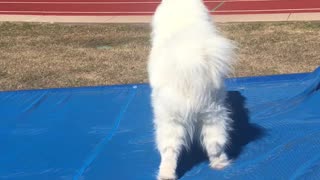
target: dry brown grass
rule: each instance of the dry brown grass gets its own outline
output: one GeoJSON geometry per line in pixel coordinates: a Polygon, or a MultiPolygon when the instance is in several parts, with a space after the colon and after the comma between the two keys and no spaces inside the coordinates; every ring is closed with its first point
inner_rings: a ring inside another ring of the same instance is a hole
{"type": "MultiPolygon", "coordinates": [[[[66,25],[60,24],[0,23],[0,90],[24,89],[99,85],[147,82],[146,64],[149,48],[149,35],[150,29],[148,25],[141,24],[66,25]]],[[[249,23],[219,24],[219,28],[223,34],[238,43],[239,49],[239,60],[236,69],[235,76],[243,76],[288,73],[311,71],[320,65],[320,23],[300,22],[298,23],[249,23]]]]}
{"type": "Polygon", "coordinates": [[[272,23],[230,24],[222,25],[221,28],[224,33],[230,38],[238,42],[239,50],[239,59],[236,68],[236,76],[266,75],[271,74],[294,73],[311,71],[320,65],[320,22],[302,22],[290,23],[286,23],[272,23]]]}

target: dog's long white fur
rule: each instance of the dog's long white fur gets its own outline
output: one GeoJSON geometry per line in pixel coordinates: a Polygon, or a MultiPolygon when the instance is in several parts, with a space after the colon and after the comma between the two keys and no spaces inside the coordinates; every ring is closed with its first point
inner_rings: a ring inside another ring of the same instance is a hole
{"type": "Polygon", "coordinates": [[[161,161],[158,174],[158,179],[176,179],[176,171],[178,158],[182,148],[188,148],[195,135],[195,131],[200,131],[199,136],[197,136],[207,153],[209,158],[211,167],[220,169],[229,164],[229,161],[224,151],[225,147],[228,142],[228,136],[231,120],[228,115],[229,114],[225,104],[225,93],[223,79],[227,76],[231,69],[234,45],[218,33],[213,23],[210,15],[202,0],[162,0],[155,13],[152,23],[152,48],[150,53],[148,67],[149,79],[152,89],[152,103],[154,115],[154,120],[156,143],[161,156],[161,161]]]}

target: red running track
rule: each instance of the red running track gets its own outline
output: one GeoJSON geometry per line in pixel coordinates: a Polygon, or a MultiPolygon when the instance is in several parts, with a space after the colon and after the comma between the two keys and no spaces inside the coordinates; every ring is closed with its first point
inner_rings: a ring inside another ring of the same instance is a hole
{"type": "MultiPolygon", "coordinates": [[[[36,15],[110,15],[152,15],[159,4],[161,0],[82,0],[0,0],[0,14],[13,14],[36,15]]],[[[256,14],[289,13],[312,12],[320,12],[320,0],[205,0],[205,3],[212,14],[256,14]]]]}

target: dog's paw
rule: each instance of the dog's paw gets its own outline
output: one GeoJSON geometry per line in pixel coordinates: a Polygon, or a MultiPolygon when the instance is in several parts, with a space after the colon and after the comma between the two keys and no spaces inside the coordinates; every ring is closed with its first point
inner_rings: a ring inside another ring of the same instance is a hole
{"type": "Polygon", "coordinates": [[[175,176],[174,178],[166,177],[165,177],[158,177],[158,180],[176,180],[175,176]]]}
{"type": "Polygon", "coordinates": [[[166,174],[168,175],[163,174],[159,174],[157,179],[160,180],[176,180],[177,178],[175,174],[170,174],[172,175],[166,174]]]}
{"type": "Polygon", "coordinates": [[[177,178],[175,172],[176,171],[172,168],[167,167],[164,167],[160,168],[158,176],[158,180],[176,180],[177,178]]]}
{"type": "Polygon", "coordinates": [[[231,164],[231,160],[229,160],[227,156],[224,154],[219,155],[221,156],[210,158],[210,167],[214,169],[220,170],[225,168],[226,167],[231,164]]]}

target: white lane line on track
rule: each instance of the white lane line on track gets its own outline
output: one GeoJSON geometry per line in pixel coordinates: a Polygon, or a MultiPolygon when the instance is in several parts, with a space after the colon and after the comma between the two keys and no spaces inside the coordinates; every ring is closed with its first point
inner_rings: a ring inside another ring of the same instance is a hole
{"type": "MultiPolygon", "coordinates": [[[[68,1],[62,2],[46,1],[42,1],[36,2],[37,1],[23,2],[5,1],[0,1],[0,4],[160,4],[160,1],[156,1],[138,2],[129,1],[119,2],[114,1],[106,2],[72,2],[68,1]]],[[[275,1],[282,1],[280,0],[225,0],[226,3],[231,2],[258,2],[275,1]]],[[[219,3],[224,2],[224,0],[208,0],[203,2],[208,3],[215,3],[213,2],[219,3]]]]}
{"type": "Polygon", "coordinates": [[[120,14],[128,14],[135,13],[133,14],[146,13],[154,13],[153,11],[147,12],[140,11],[136,12],[102,12],[104,11],[96,12],[86,12],[78,11],[80,12],[66,11],[0,11],[0,13],[37,13],[46,14],[50,13],[63,14],[111,14],[115,13],[120,14]]]}
{"type": "Polygon", "coordinates": [[[303,11],[312,10],[310,11],[316,10],[320,10],[320,8],[300,8],[298,9],[269,9],[253,10],[217,10],[214,12],[262,12],[266,11],[270,12],[277,11],[303,11]]]}

